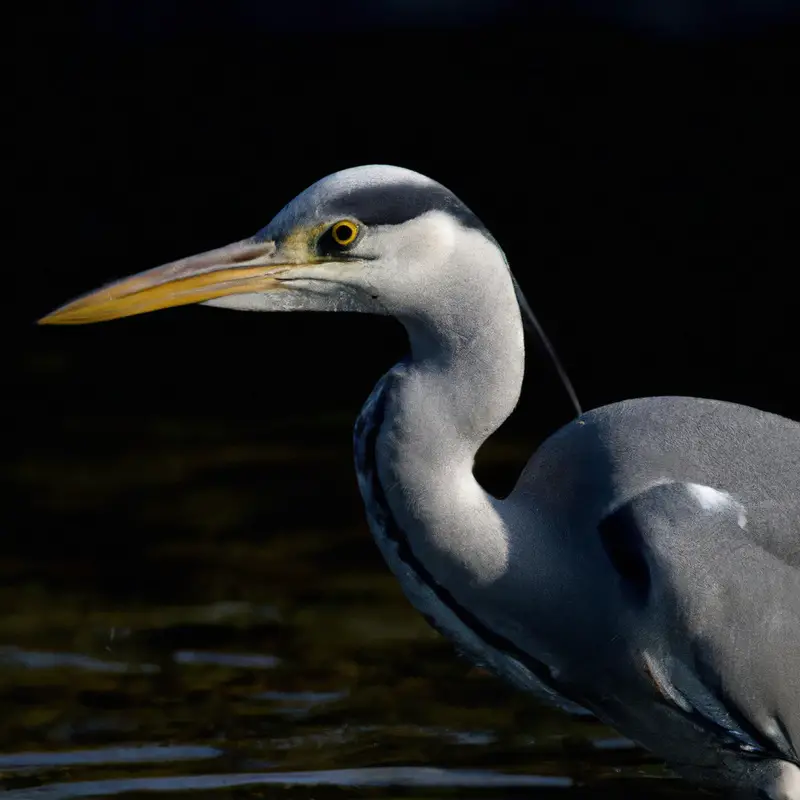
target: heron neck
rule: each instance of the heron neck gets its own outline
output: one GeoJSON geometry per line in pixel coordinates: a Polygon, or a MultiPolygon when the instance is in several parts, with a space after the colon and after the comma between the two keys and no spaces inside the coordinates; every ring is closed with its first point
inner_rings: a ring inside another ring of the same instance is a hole
{"type": "Polygon", "coordinates": [[[376,455],[378,475],[395,520],[423,564],[430,564],[432,573],[445,583],[451,570],[466,568],[470,579],[491,580],[506,568],[507,544],[495,501],[479,485],[472,472],[476,451],[512,412],[519,398],[524,368],[524,351],[521,319],[509,276],[507,286],[500,284],[471,304],[453,310],[449,318],[404,320],[411,344],[411,358],[393,370],[376,455]]]}
{"type": "Polygon", "coordinates": [[[437,443],[437,447],[445,446],[451,458],[458,453],[470,463],[480,446],[509,416],[519,400],[524,370],[524,342],[522,322],[509,273],[504,266],[496,286],[474,286],[475,296],[435,318],[416,317],[401,319],[409,336],[411,355],[406,376],[396,387],[396,409],[408,432],[417,432],[405,440],[408,446],[416,448],[424,441],[437,443]]]}

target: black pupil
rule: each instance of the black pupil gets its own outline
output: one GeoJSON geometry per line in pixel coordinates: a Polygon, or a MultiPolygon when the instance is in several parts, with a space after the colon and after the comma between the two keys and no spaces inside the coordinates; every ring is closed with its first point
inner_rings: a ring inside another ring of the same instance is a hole
{"type": "Polygon", "coordinates": [[[352,237],[352,227],[346,224],[342,224],[337,227],[335,231],[336,235],[336,239],[341,243],[347,243],[352,237]]]}

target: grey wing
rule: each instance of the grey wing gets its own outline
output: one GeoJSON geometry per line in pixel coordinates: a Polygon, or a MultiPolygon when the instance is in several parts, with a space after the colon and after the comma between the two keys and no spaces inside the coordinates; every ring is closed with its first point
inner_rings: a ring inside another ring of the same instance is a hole
{"type": "Polygon", "coordinates": [[[800,570],[792,559],[784,559],[759,544],[758,520],[748,519],[747,509],[721,490],[696,484],[672,482],[650,487],[606,517],[599,528],[603,544],[617,572],[635,618],[638,643],[653,681],[667,702],[744,753],[800,763],[800,570]]]}

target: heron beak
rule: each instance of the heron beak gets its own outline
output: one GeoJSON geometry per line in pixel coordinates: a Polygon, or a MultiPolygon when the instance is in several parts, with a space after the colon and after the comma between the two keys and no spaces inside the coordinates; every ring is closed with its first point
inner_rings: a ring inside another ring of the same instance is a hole
{"type": "Polygon", "coordinates": [[[281,253],[273,241],[257,242],[247,239],[223,247],[186,258],[122,279],[81,297],[59,308],[39,320],[37,324],[84,324],[115,319],[181,305],[193,304],[228,295],[264,291],[282,288],[278,276],[290,268],[310,265],[308,255],[297,248],[281,248],[281,253]]]}

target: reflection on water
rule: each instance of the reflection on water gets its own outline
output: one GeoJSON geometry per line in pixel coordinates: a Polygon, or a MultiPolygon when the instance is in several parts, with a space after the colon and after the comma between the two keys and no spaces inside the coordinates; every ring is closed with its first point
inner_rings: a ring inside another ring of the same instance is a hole
{"type": "MultiPolygon", "coordinates": [[[[186,793],[193,797],[480,797],[599,798],[697,796],[636,748],[592,719],[543,708],[462,661],[411,609],[379,558],[363,522],[349,454],[349,420],[322,420],[305,440],[335,443],[327,450],[303,445],[291,423],[262,427],[208,421],[62,420],[8,460],[3,479],[13,489],[10,507],[20,524],[4,526],[0,570],[0,782],[9,798],[81,798],[186,793]]],[[[502,442],[489,452],[487,463],[505,458],[502,442]]]]}

